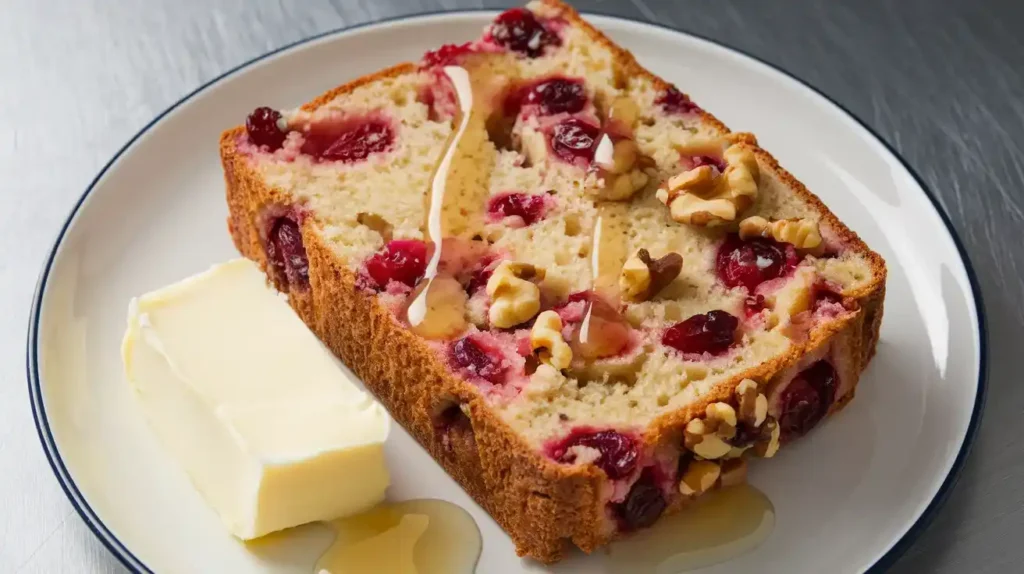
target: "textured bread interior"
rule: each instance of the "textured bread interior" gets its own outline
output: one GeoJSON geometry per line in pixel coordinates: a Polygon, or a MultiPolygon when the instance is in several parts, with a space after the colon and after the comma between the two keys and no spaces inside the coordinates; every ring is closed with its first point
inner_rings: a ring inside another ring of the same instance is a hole
{"type": "MultiPolygon", "coordinates": [[[[350,164],[318,163],[293,153],[292,141],[274,155],[253,163],[267,184],[307,205],[319,224],[318,232],[353,271],[385,243],[379,232],[357,222],[358,213],[375,213],[393,226],[395,238],[424,239],[425,200],[434,168],[453,128],[452,119],[431,120],[429,107],[416,97],[432,79],[426,72],[411,70],[404,74],[382,77],[323,102],[314,109],[299,109],[287,115],[290,122],[311,121],[335,113],[358,115],[385,111],[401,125],[395,147],[385,160],[350,164]]],[[[647,248],[655,258],[671,251],[681,253],[685,263],[679,278],[655,300],[628,306],[626,313],[632,324],[649,328],[650,339],[661,327],[716,308],[740,315],[746,295],[739,289],[728,289],[715,280],[713,253],[721,236],[701,228],[674,223],[654,193],[658,183],[683,169],[677,148],[727,134],[721,125],[697,115],[678,116],[667,113],[654,102],[665,85],[647,74],[625,75],[633,62],[620,62],[621,53],[613,47],[595,42],[587,29],[570,25],[563,33],[563,47],[550,57],[527,59],[495,54],[486,73],[523,78],[560,75],[584,79],[589,95],[599,102],[622,96],[632,99],[642,112],[635,136],[642,152],[655,159],[657,177],[618,216],[627,230],[627,252],[647,248]]],[[[579,425],[643,427],[659,415],[687,406],[725,380],[790,351],[794,341],[780,332],[759,330],[746,333],[739,352],[715,361],[688,361],[653,341],[635,382],[581,381],[542,369],[534,375],[525,392],[509,401],[502,395],[495,403],[510,424],[536,445],[560,432],[566,416],[579,425]]],[[[494,195],[516,190],[538,195],[554,189],[558,202],[546,218],[534,225],[515,228],[500,222],[484,224],[483,234],[511,258],[546,268],[545,287],[563,295],[589,289],[593,284],[590,255],[598,206],[583,190],[583,175],[577,166],[552,161],[541,165],[522,165],[520,151],[498,149],[487,140],[481,153],[489,163],[489,194],[494,195]]],[[[825,236],[842,237],[850,232],[823,220],[820,206],[793,190],[789,181],[764,163],[757,202],[746,214],[780,219],[805,218],[817,222],[825,236]]],[[[840,257],[807,262],[847,293],[857,294],[878,281],[869,258],[858,249],[846,249],[840,257]]],[[[530,8],[542,14],[549,6],[535,3],[530,8]]],[[[483,212],[482,204],[465,207],[483,212]]],[[[473,319],[482,322],[479,306],[473,319]]]]}
{"type": "MultiPolygon", "coordinates": [[[[592,262],[597,217],[617,222],[627,254],[646,248],[655,258],[674,251],[685,261],[680,276],[650,301],[625,305],[623,312],[639,338],[639,351],[621,361],[635,362],[635,372],[625,379],[608,375],[612,368],[573,373],[541,367],[506,392],[469,382],[493,413],[529,447],[540,453],[547,442],[578,426],[625,429],[662,441],[661,429],[678,428],[710,402],[727,397],[743,377],[770,382],[777,388],[812,361],[829,356],[842,377],[837,404],[846,404],[877,338],[885,271],[883,262],[747,134],[733,134],[709,113],[674,114],[655,103],[669,85],[640,67],[628,53],[609,42],[558,1],[545,0],[528,5],[536,15],[560,21],[561,46],[533,59],[496,51],[474,61],[473,75],[497,82],[557,76],[582,79],[589,98],[598,108],[617,98],[629,98],[640,112],[633,133],[641,152],[653,159],[650,182],[631,199],[613,207],[598,203],[585,189],[592,174],[576,165],[553,160],[537,118],[523,119],[513,129],[515,144],[511,150],[479,134],[471,156],[484,192],[454,200],[463,217],[462,238],[483,237],[503,259],[527,262],[547,270],[541,288],[555,300],[594,288],[592,262]],[[846,308],[827,316],[816,316],[799,336],[762,318],[744,321],[736,349],[720,357],[687,357],[659,343],[664,328],[694,315],[718,309],[743,318],[749,294],[740,288],[728,289],[715,277],[715,254],[727,230],[677,224],[654,193],[666,179],[688,168],[678,149],[726,138],[753,151],[760,170],[757,201],[742,215],[813,221],[835,256],[803,258],[796,272],[776,286],[780,291],[811,274],[843,295],[846,308]],[[486,199],[512,191],[548,196],[546,217],[534,224],[485,218],[486,199]]],[[[271,152],[250,143],[241,129],[227,134],[222,154],[245,159],[242,163],[278,203],[303,206],[305,233],[314,233],[339,264],[359,276],[368,258],[382,249],[389,238],[373,226],[360,223],[360,214],[372,214],[390,224],[392,238],[427,240],[425,225],[431,177],[456,125],[454,116],[439,115],[427,94],[438,77],[422,66],[403,65],[337,89],[295,110],[283,112],[289,125],[315,123],[328,117],[385,117],[396,126],[395,144],[389,151],[355,163],[319,162],[301,153],[302,133],[292,132],[281,149],[271,152]]],[[[530,335],[528,326],[498,331],[487,326],[488,296],[480,291],[467,304],[468,333],[485,333],[503,350],[512,369],[524,368],[514,348],[530,335]]],[[[400,309],[407,293],[388,290],[372,295],[401,327],[400,309]]],[[[444,343],[422,341],[443,367],[446,363],[444,343]]],[[[573,463],[583,467],[593,460],[580,454],[573,463]]],[[[773,416],[779,416],[777,401],[772,401],[773,416]]]]}

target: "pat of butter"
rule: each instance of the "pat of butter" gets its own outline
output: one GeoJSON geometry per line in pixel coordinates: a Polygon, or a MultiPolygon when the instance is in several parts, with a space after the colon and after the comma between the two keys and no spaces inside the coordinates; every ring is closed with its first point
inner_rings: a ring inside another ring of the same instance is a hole
{"type": "Polygon", "coordinates": [[[345,376],[331,355],[288,306],[283,296],[267,286],[263,273],[249,260],[237,259],[131,301],[122,352],[127,377],[159,439],[184,468],[197,489],[234,535],[245,540],[313,521],[326,520],[361,512],[381,501],[389,481],[382,448],[391,424],[383,408],[345,376]]]}

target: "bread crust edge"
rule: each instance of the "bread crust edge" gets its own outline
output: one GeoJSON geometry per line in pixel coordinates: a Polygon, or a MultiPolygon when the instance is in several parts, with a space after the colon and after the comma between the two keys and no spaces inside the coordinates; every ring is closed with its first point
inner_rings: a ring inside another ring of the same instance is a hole
{"type": "MultiPolygon", "coordinates": [[[[559,465],[526,443],[491,409],[474,385],[457,377],[437,354],[402,326],[375,296],[359,288],[355,274],[336,258],[317,232],[314,214],[300,219],[300,228],[309,261],[310,288],[299,289],[276,282],[266,257],[263,216],[269,206],[291,206],[294,200],[285,193],[266,186],[235,146],[245,129],[238,126],[221,134],[220,149],[229,209],[228,226],[238,252],[261,266],[271,282],[288,294],[291,305],[310,328],[361,380],[393,416],[471,497],[486,510],[513,539],[518,553],[549,564],[562,559],[570,543],[589,553],[611,541],[615,534],[609,527],[602,493],[604,474],[592,465],[559,465]],[[467,414],[471,431],[460,425],[439,430],[435,414],[449,405],[461,405],[467,414]]],[[[813,330],[804,345],[792,345],[790,352],[721,383],[694,403],[656,418],[643,432],[643,448],[647,453],[664,444],[677,444],[687,421],[702,414],[708,403],[730,399],[741,379],[752,378],[769,390],[776,382],[775,378],[806,356],[832,346],[831,353],[847,357],[840,375],[850,390],[837,399],[829,414],[842,409],[852,398],[862,372],[876,349],[882,316],[886,273],[884,261],[751,137],[736,134],[781,181],[819,211],[841,239],[869,259],[875,279],[845,299],[855,312],[813,330]]],[[[539,0],[616,54],[617,64],[646,76],[663,88],[671,85],[640,66],[629,52],[617,46],[560,0],[539,0]]],[[[309,112],[342,94],[373,81],[415,71],[416,65],[406,62],[336,87],[301,107],[309,112]]],[[[702,109],[701,119],[727,135],[728,127],[702,109]]],[[[666,510],[665,515],[680,511],[688,501],[681,498],[666,510]]]]}

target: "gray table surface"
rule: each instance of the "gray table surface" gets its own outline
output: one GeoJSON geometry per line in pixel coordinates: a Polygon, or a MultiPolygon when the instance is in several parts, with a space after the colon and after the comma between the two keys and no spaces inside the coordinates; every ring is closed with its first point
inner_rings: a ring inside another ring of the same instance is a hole
{"type": "MultiPolygon", "coordinates": [[[[1024,392],[1018,364],[1024,339],[1024,143],[1024,36],[1019,33],[1024,4],[1015,0],[876,0],[763,2],[759,0],[576,0],[579,8],[661,23],[700,34],[754,54],[812,84],[863,120],[900,152],[934,192],[952,220],[978,272],[989,321],[990,393],[982,428],[958,485],[935,520],[892,570],[899,572],[1004,572],[1024,569],[1024,392]]],[[[322,31],[415,12],[511,5],[508,1],[427,0],[0,0],[0,250],[0,518],[0,572],[118,572],[123,571],[77,517],[53,478],[38,443],[29,410],[24,371],[25,328],[34,284],[45,254],[66,213],[102,165],[152,117],[204,82],[262,53],[322,31]]]]}

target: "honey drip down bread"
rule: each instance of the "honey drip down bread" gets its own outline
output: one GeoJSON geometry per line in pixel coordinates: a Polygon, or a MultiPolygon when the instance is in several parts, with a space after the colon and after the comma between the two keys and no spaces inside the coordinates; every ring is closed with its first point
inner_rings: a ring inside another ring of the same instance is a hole
{"type": "Polygon", "coordinates": [[[770,457],[849,402],[877,343],[885,285],[885,263],[747,134],[733,133],[677,88],[652,74],[558,0],[541,0],[501,13],[473,43],[440,47],[416,63],[401,64],[338,87],[294,110],[257,109],[220,139],[232,236],[240,253],[258,263],[304,321],[365,383],[393,415],[511,536],[520,554],[546,562],[559,561],[571,543],[587,552],[653,523],[711,489],[744,480],[748,459],[770,457]]]}

